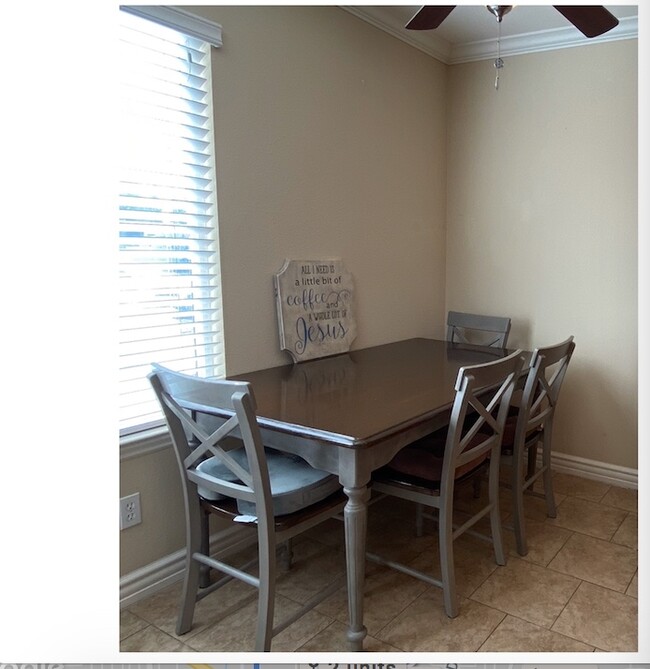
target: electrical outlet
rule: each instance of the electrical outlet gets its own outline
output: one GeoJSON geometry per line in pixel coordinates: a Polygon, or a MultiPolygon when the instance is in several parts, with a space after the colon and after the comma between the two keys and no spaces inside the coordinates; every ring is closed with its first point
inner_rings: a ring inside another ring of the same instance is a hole
{"type": "Polygon", "coordinates": [[[120,528],[121,530],[141,523],[140,493],[135,493],[120,499],[120,528]]]}

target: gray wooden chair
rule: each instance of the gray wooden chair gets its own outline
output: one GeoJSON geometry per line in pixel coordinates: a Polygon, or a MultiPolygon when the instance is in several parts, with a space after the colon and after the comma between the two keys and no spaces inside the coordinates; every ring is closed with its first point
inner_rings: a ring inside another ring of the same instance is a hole
{"type": "Polygon", "coordinates": [[[506,317],[487,316],[453,311],[449,311],[447,318],[447,341],[456,342],[502,348],[506,348],[511,325],[511,319],[506,317]]]}
{"type": "Polygon", "coordinates": [[[273,637],[335,590],[341,583],[336,582],[282,623],[274,626],[274,602],[276,570],[276,547],[302,532],[340,513],[347,500],[336,477],[313,468],[301,458],[264,448],[255,412],[256,406],[252,388],[247,383],[224,380],[208,380],[182,374],[155,365],[149,379],[161,405],[171,436],[181,476],[186,518],[186,557],[183,589],[176,631],[180,636],[191,629],[196,602],[234,578],[239,579],[258,589],[258,609],[255,651],[269,651],[273,637]],[[217,547],[212,556],[206,543],[205,520],[211,513],[231,521],[216,533],[217,547]],[[236,567],[225,559],[257,541],[257,558],[249,563],[236,567]],[[200,588],[201,574],[207,567],[225,575],[208,587],[200,588]],[[257,577],[249,570],[256,561],[259,567],[257,577]],[[212,423],[198,420],[207,413],[211,415],[212,423]]]}
{"type": "Polygon", "coordinates": [[[373,491],[413,501],[422,506],[437,509],[441,581],[405,565],[386,559],[374,553],[367,553],[368,559],[388,566],[442,588],[446,613],[450,617],[455,617],[459,610],[454,571],[453,541],[468,530],[480,519],[489,514],[493,547],[497,564],[504,565],[506,560],[503,546],[498,505],[499,485],[499,462],[502,436],[513,390],[523,364],[522,352],[518,350],[507,357],[492,362],[461,368],[458,373],[449,426],[441,440],[438,432],[400,450],[390,463],[373,475],[373,491]],[[460,527],[453,527],[453,502],[455,487],[465,481],[470,481],[480,470],[488,469],[488,502],[460,527]],[[471,414],[475,420],[467,420],[471,414]]]}
{"type": "Polygon", "coordinates": [[[524,510],[524,492],[545,498],[548,517],[557,517],[552,484],[551,456],[553,423],[560,390],[575,347],[572,335],[565,341],[553,346],[535,349],[530,362],[530,367],[521,396],[516,401],[507,420],[502,445],[502,463],[510,466],[514,513],[514,529],[518,554],[526,555],[528,551],[526,536],[524,510]],[[533,489],[534,484],[541,476],[543,481],[544,493],[536,493],[533,489]],[[537,467],[537,451],[540,444],[542,448],[541,465],[537,467]]]}
{"type": "MultiPolygon", "coordinates": [[[[465,344],[478,345],[501,349],[506,348],[511,325],[511,318],[490,316],[454,311],[449,311],[447,317],[447,340],[454,345],[465,344]]],[[[474,497],[479,498],[481,489],[481,476],[477,475],[473,480],[474,497]]],[[[418,508],[418,515],[422,512],[418,508]]],[[[452,349],[449,354],[454,354],[452,349]]]]}

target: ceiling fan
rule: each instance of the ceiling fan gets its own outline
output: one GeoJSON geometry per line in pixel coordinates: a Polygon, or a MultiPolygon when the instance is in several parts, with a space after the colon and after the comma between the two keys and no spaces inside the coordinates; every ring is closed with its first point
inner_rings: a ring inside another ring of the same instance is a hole
{"type": "MultiPolygon", "coordinates": [[[[618,19],[614,16],[603,6],[576,6],[553,6],[561,14],[588,38],[599,36],[612,29],[619,24],[618,19]]],[[[437,6],[423,6],[409,21],[405,27],[410,30],[429,30],[437,28],[456,6],[437,6]]],[[[513,6],[497,6],[491,5],[486,8],[501,22],[503,15],[511,10],[513,6]]]]}

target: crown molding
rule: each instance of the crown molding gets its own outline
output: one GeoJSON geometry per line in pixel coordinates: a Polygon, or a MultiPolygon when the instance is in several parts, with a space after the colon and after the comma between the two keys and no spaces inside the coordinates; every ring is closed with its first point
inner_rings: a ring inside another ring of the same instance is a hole
{"type": "Polygon", "coordinates": [[[368,7],[364,6],[340,6],[340,8],[354,15],[368,23],[388,33],[404,42],[445,63],[449,62],[451,48],[447,42],[439,38],[434,34],[421,31],[405,31],[402,26],[396,26],[393,17],[381,6],[368,7]]]}
{"type": "Polygon", "coordinates": [[[181,7],[165,6],[131,5],[121,5],[120,10],[133,14],[187,34],[204,41],[216,47],[222,47],[222,29],[221,25],[197,15],[181,7]]]}
{"type": "MultiPolygon", "coordinates": [[[[446,64],[450,65],[494,58],[497,48],[496,36],[492,39],[466,43],[453,46],[430,31],[405,31],[402,26],[396,26],[394,19],[382,6],[340,6],[345,10],[361,19],[446,64]]],[[[618,26],[602,36],[594,38],[585,38],[575,28],[571,27],[527,33],[509,37],[501,37],[501,57],[589,45],[604,42],[638,38],[638,17],[622,18],[618,26]]]]}
{"type": "MultiPolygon", "coordinates": [[[[587,38],[581,35],[575,28],[569,27],[535,32],[506,37],[501,37],[501,53],[502,57],[568,48],[586,46],[598,43],[638,38],[638,17],[628,17],[620,20],[619,25],[607,33],[596,38],[587,38]]],[[[497,38],[458,45],[452,48],[446,64],[456,64],[494,58],[497,50],[497,38]]]]}

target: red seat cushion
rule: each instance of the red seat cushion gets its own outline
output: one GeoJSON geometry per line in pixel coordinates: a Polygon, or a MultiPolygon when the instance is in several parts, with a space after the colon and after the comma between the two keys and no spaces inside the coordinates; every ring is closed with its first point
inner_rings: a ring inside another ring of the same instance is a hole
{"type": "Polygon", "coordinates": [[[505,422],[502,443],[502,451],[505,452],[512,453],[513,448],[518,417],[517,413],[513,414],[515,415],[509,414],[505,422]]]}
{"type": "MultiPolygon", "coordinates": [[[[394,472],[425,481],[431,483],[439,483],[442,474],[443,458],[441,454],[444,453],[445,440],[438,432],[400,450],[386,467],[394,472]]],[[[489,450],[471,461],[459,466],[456,470],[454,478],[458,479],[475,469],[489,458],[489,450]]],[[[486,434],[477,434],[464,450],[469,450],[486,439],[486,434]]]]}
{"type": "MultiPolygon", "coordinates": [[[[518,407],[510,407],[508,416],[505,423],[501,449],[504,454],[511,455],[513,451],[516,430],[518,419],[518,407]]],[[[543,431],[541,426],[529,430],[526,434],[526,440],[527,442],[532,434],[543,431]]]]}

